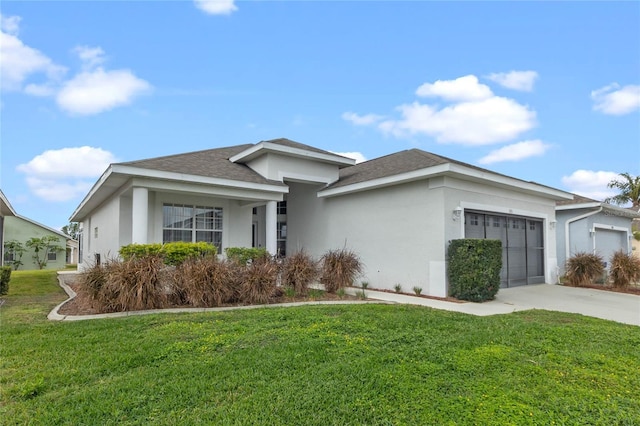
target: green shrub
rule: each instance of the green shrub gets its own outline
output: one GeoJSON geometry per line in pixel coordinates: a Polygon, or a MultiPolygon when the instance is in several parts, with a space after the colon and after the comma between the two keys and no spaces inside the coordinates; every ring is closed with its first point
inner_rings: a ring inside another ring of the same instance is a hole
{"type": "Polygon", "coordinates": [[[120,248],[119,253],[123,260],[127,261],[133,258],[140,258],[148,256],[159,256],[163,258],[165,264],[172,265],[177,265],[189,258],[209,256],[215,256],[217,249],[214,245],[204,242],[191,243],[189,242],[172,242],[163,244],[156,243],[152,244],[129,244],[120,248]]]}
{"type": "Polygon", "coordinates": [[[254,261],[265,258],[270,256],[268,252],[265,248],[258,248],[236,247],[229,247],[225,249],[225,253],[228,259],[232,260],[242,265],[246,265],[250,261],[254,261]]]}
{"type": "Polygon", "coordinates": [[[640,281],[640,258],[626,253],[622,251],[616,251],[611,258],[610,274],[614,287],[624,288],[635,282],[640,281]]]}
{"type": "Polygon", "coordinates": [[[502,249],[500,240],[484,239],[459,239],[451,241],[448,251],[449,263],[449,275],[450,295],[459,299],[477,302],[481,302],[494,299],[500,287],[500,273],[502,266],[502,249]]]}
{"type": "Polygon", "coordinates": [[[178,265],[190,258],[196,258],[208,256],[215,256],[217,253],[217,247],[211,244],[204,242],[191,243],[183,242],[174,242],[170,243],[167,243],[163,245],[161,252],[164,258],[164,262],[169,265],[178,265]]]}
{"type": "Polygon", "coordinates": [[[12,269],[8,266],[4,266],[0,268],[0,295],[3,295],[8,294],[9,289],[9,285],[11,274],[12,269]]]}
{"type": "Polygon", "coordinates": [[[162,244],[157,243],[153,244],[138,244],[134,243],[120,247],[119,253],[122,259],[126,261],[134,257],[139,258],[146,256],[155,256],[159,255],[162,249],[162,244]]]}
{"type": "Polygon", "coordinates": [[[302,295],[307,295],[309,284],[316,280],[319,274],[317,262],[312,259],[310,255],[306,254],[303,250],[284,259],[282,274],[282,286],[293,289],[295,294],[302,295]]]}
{"type": "Polygon", "coordinates": [[[581,286],[593,284],[595,280],[601,277],[604,273],[604,265],[602,256],[597,254],[582,252],[578,252],[566,261],[566,267],[565,282],[571,286],[581,286]]]}
{"type": "Polygon", "coordinates": [[[322,257],[322,273],[321,282],[325,287],[326,291],[330,293],[335,293],[338,289],[353,286],[354,280],[363,272],[363,266],[361,261],[356,253],[350,250],[343,249],[331,250],[322,257]]]}

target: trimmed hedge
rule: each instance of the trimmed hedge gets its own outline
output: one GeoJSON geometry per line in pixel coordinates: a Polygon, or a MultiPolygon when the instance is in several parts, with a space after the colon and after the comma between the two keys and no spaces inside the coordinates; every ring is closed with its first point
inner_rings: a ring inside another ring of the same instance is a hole
{"type": "Polygon", "coordinates": [[[481,302],[494,299],[500,287],[500,273],[502,266],[502,244],[500,240],[484,239],[459,239],[451,241],[448,252],[449,260],[449,272],[450,295],[458,299],[476,302],[481,302]]]}
{"type": "Polygon", "coordinates": [[[8,294],[9,289],[9,285],[11,274],[12,268],[9,266],[4,266],[0,268],[0,295],[3,295],[8,294]]]}
{"type": "Polygon", "coordinates": [[[213,256],[217,254],[217,249],[214,245],[204,242],[191,243],[187,242],[171,242],[163,244],[131,244],[121,247],[119,251],[120,256],[125,260],[136,258],[141,258],[151,256],[159,256],[163,258],[166,265],[178,265],[190,258],[209,256],[213,256]]]}
{"type": "Polygon", "coordinates": [[[263,259],[269,257],[268,251],[264,248],[231,247],[225,248],[225,253],[228,259],[235,261],[242,265],[245,265],[251,261],[253,262],[259,259],[263,259]]]}

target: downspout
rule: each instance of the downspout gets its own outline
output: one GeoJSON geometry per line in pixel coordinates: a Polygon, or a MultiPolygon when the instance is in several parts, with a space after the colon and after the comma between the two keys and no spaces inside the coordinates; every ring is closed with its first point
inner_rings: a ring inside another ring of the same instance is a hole
{"type": "Polygon", "coordinates": [[[602,212],[603,206],[601,205],[598,210],[587,213],[570,219],[565,222],[565,261],[570,258],[570,241],[569,228],[570,224],[574,222],[602,212]]]}

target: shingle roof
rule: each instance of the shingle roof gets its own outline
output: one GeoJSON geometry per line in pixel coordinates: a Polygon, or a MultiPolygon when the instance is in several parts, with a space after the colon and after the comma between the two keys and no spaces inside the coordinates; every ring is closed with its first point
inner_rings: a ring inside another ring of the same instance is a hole
{"type": "Polygon", "coordinates": [[[345,168],[340,171],[339,180],[329,186],[329,188],[336,188],[380,178],[396,175],[421,169],[450,162],[451,160],[417,149],[411,149],[402,151],[374,159],[345,168]]]}
{"type": "Polygon", "coordinates": [[[586,197],[577,194],[573,194],[574,197],[573,200],[564,200],[558,201],[557,200],[556,205],[560,206],[561,205],[584,204],[597,203],[601,203],[601,201],[599,201],[586,197]]]}
{"type": "Polygon", "coordinates": [[[253,143],[235,146],[219,148],[141,160],[122,163],[117,164],[134,167],[208,177],[234,180],[252,183],[279,185],[284,185],[283,183],[266,179],[245,165],[231,162],[229,158],[253,146],[253,143]]]}

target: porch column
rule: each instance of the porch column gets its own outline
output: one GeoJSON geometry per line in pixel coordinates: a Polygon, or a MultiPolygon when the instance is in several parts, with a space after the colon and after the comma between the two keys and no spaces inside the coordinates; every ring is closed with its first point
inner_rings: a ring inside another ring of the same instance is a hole
{"type": "Polygon", "coordinates": [[[271,255],[275,255],[277,251],[277,201],[269,201],[266,205],[265,225],[266,237],[266,249],[271,255]]]}
{"type": "Polygon", "coordinates": [[[148,189],[140,187],[133,187],[132,206],[132,243],[144,244],[148,243],[148,189]]]}

